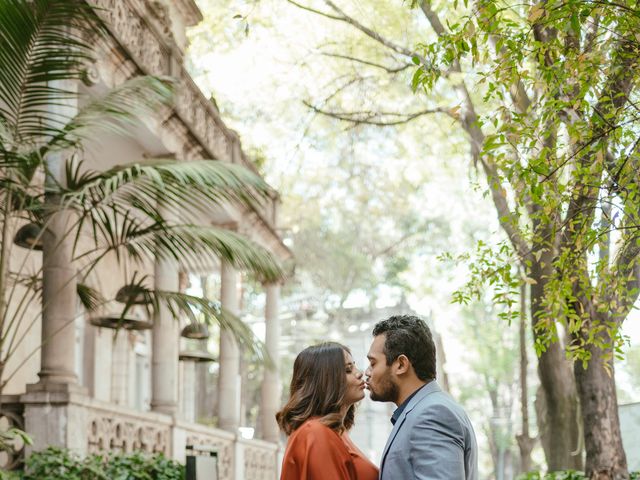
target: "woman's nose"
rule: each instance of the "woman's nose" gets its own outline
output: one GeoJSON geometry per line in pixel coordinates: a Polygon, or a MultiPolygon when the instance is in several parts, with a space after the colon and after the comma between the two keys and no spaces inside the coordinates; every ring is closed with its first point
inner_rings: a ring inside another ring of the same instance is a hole
{"type": "Polygon", "coordinates": [[[359,380],[360,379],[363,377],[363,372],[361,370],[357,369],[356,370],[356,376],[359,380]]]}

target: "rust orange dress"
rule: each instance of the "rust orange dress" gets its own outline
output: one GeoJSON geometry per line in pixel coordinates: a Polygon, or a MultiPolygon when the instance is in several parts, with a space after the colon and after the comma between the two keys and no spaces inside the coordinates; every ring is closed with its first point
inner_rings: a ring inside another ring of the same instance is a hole
{"type": "Polygon", "coordinates": [[[316,419],[309,419],[291,434],[285,451],[282,469],[281,480],[378,480],[378,468],[365,457],[350,440],[346,434],[340,435],[328,427],[322,424],[316,419]]]}

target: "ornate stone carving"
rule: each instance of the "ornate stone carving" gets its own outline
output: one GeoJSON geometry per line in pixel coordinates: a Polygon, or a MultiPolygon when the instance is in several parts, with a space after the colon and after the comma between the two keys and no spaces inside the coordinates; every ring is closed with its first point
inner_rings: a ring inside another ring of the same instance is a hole
{"type": "Polygon", "coordinates": [[[245,478],[255,480],[272,480],[277,478],[277,458],[276,451],[272,448],[266,448],[257,444],[255,445],[244,444],[244,460],[245,478]]]}
{"type": "MultiPolygon", "coordinates": [[[[233,134],[227,131],[215,108],[195,84],[179,59],[179,54],[167,44],[165,32],[152,27],[143,16],[148,13],[149,8],[146,2],[139,0],[95,0],[94,3],[100,15],[109,27],[114,37],[136,64],[147,73],[154,75],[171,75],[177,79],[175,110],[192,133],[208,152],[205,156],[225,161],[232,161],[230,154],[233,134]]],[[[242,163],[250,164],[243,155],[242,163]]],[[[164,14],[156,12],[156,16],[164,14]]]]}
{"type": "MultiPolygon", "coordinates": [[[[218,457],[218,475],[220,480],[233,480],[233,447],[234,449],[233,441],[228,439],[218,437],[213,434],[195,433],[190,433],[187,437],[187,446],[202,445],[213,446],[217,448],[218,457]]],[[[273,480],[274,476],[268,480],[273,480]]]]}
{"type": "Polygon", "coordinates": [[[155,75],[169,75],[170,56],[168,49],[153,30],[139,14],[141,6],[134,8],[128,0],[95,0],[94,5],[99,8],[98,12],[120,42],[134,58],[134,60],[150,74],[155,75]]]}
{"type": "Polygon", "coordinates": [[[160,453],[169,454],[169,446],[170,430],[169,426],[156,423],[149,419],[144,419],[141,415],[137,417],[120,416],[113,412],[91,411],[89,415],[88,428],[88,452],[95,453],[101,451],[117,451],[127,453],[134,451],[141,451],[149,453],[160,453]]]}

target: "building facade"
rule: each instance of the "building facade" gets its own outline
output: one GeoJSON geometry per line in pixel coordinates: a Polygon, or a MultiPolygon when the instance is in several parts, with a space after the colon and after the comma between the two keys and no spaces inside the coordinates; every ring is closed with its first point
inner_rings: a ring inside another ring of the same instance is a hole
{"type": "MultiPolygon", "coordinates": [[[[278,373],[278,303],[280,284],[263,284],[266,301],[264,316],[267,349],[276,367],[265,370],[260,399],[260,439],[245,439],[240,433],[241,354],[232,334],[220,331],[217,384],[213,390],[216,399],[203,399],[216,404],[217,428],[197,423],[199,381],[210,377],[200,375],[202,362],[214,360],[199,350],[187,347],[180,335],[182,324],[161,308],[149,330],[105,329],[96,318],[75,304],[60,306],[69,318],[58,317],[56,326],[37,318],[40,305],[34,305],[35,324],[22,327],[26,339],[7,367],[21,366],[4,389],[1,413],[9,423],[25,429],[34,439],[34,446],[16,452],[15,458],[7,458],[5,468],[15,464],[24,454],[53,445],[71,448],[82,454],[102,450],[159,452],[183,462],[188,447],[213,446],[218,450],[219,479],[277,479],[280,435],[274,417],[280,403],[280,385],[278,373]]],[[[86,81],[77,88],[89,95],[106,91],[138,75],[170,76],[176,80],[176,103],[148,120],[127,138],[105,136],[86,145],[84,162],[91,168],[98,170],[147,158],[169,158],[179,160],[209,159],[238,164],[255,171],[236,134],[224,124],[215,105],[201,93],[185,68],[186,29],[203,19],[194,0],[93,0],[92,4],[108,28],[108,35],[96,44],[96,62],[88,68],[86,81]]],[[[228,227],[262,245],[284,262],[292,256],[277,233],[278,195],[274,192],[265,204],[250,210],[228,204],[197,218],[198,223],[228,227]]],[[[224,308],[239,315],[242,274],[225,261],[213,262],[207,271],[189,272],[179,265],[157,261],[141,273],[151,277],[157,289],[178,290],[189,275],[216,276],[221,289],[216,294],[224,308]]],[[[114,262],[93,273],[93,281],[108,299],[123,285],[122,269],[114,262]]],[[[27,260],[37,268],[43,259],[32,252],[27,260]]]]}

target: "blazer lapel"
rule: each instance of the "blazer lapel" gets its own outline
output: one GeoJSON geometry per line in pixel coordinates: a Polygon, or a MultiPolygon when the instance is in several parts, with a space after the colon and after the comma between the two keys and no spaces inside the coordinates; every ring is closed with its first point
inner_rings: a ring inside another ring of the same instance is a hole
{"type": "Polygon", "coordinates": [[[387,454],[400,429],[405,421],[407,414],[425,397],[430,394],[441,390],[441,389],[435,380],[425,385],[410,401],[405,408],[396,422],[386,443],[382,456],[380,471],[380,477],[381,479],[387,454]]]}

